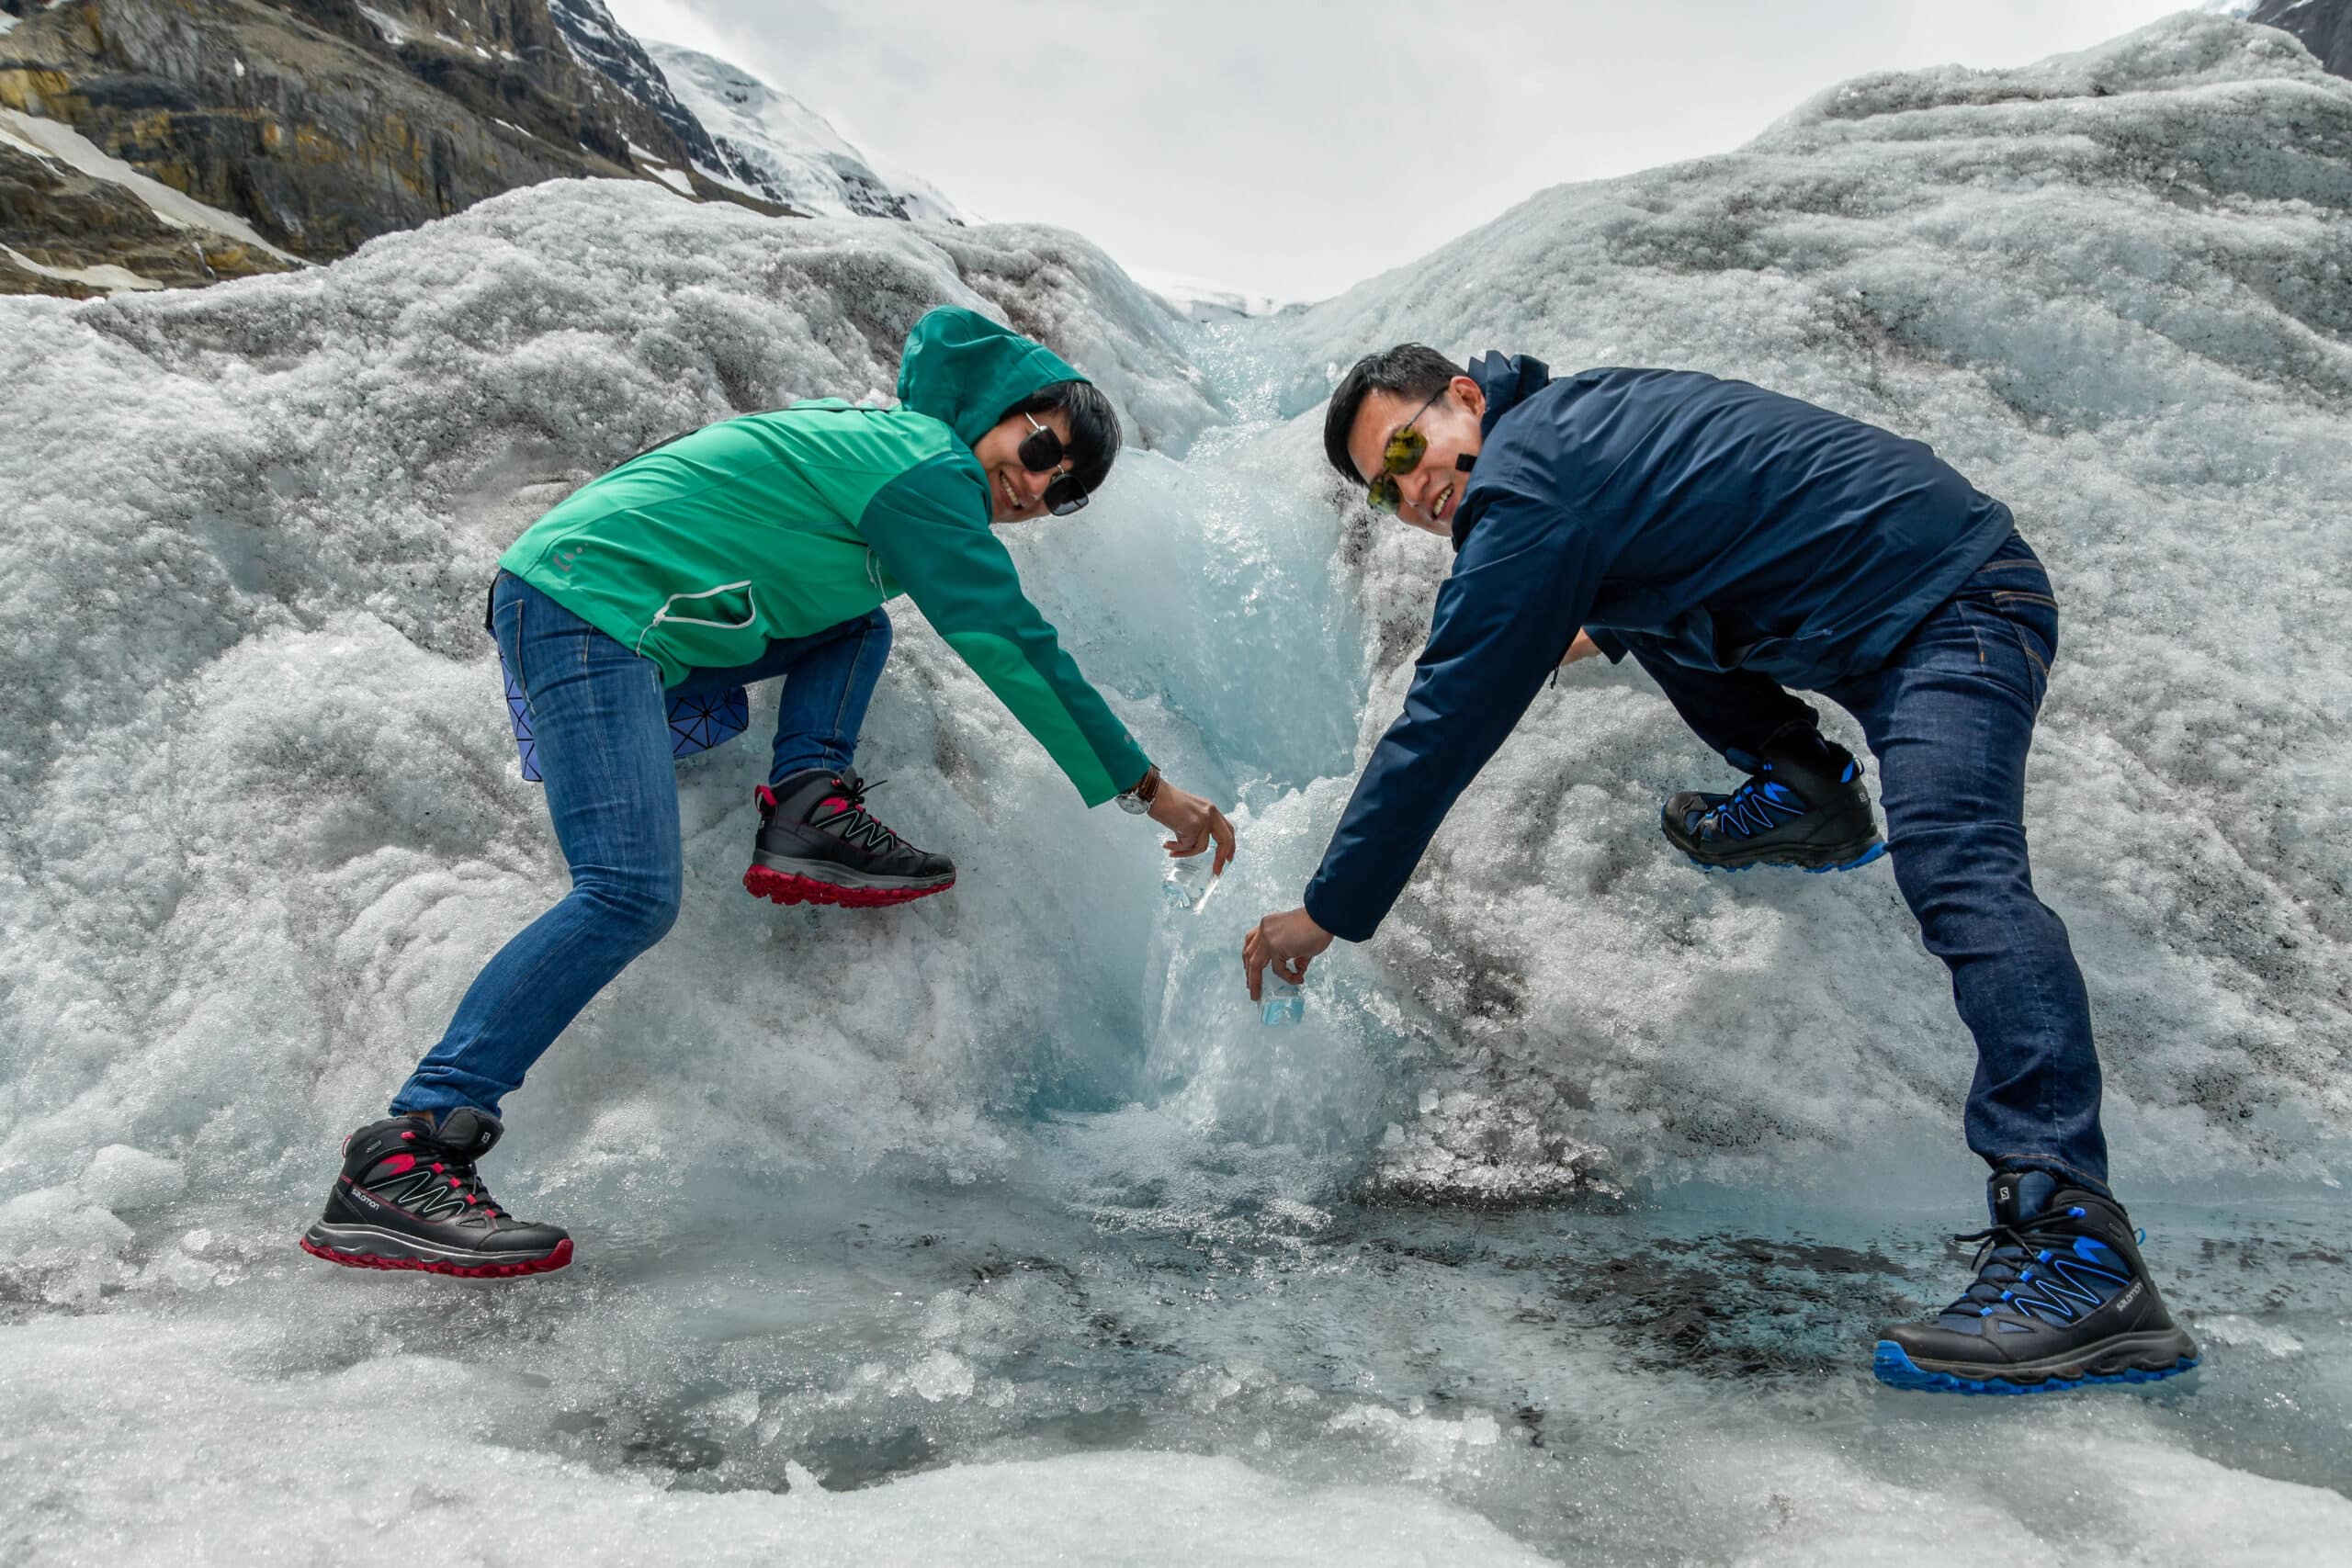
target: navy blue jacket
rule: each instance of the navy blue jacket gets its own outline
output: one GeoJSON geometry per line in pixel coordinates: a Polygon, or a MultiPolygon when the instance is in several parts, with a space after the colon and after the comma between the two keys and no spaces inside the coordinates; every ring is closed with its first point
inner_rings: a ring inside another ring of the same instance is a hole
{"type": "Polygon", "coordinates": [[[1876,668],[2007,538],[2011,515],[1920,443],[1747,383],[1670,370],[1602,368],[1555,379],[1539,361],[1487,354],[1469,367],[1487,396],[1482,450],[1452,523],[1457,559],[1437,599],[1431,631],[1400,716],[1371,757],[1304,902],[1317,923],[1345,940],[1367,940],[1384,919],[1453,803],[1499,746],[1582,627],[1613,661],[1631,651],[1702,670],[1758,671],[1787,686],[1813,690],[1876,668]]]}

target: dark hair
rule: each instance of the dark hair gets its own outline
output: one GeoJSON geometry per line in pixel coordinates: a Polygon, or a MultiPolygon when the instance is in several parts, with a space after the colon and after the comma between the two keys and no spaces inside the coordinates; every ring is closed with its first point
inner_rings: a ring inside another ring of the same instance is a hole
{"type": "Polygon", "coordinates": [[[1431,398],[1464,371],[1441,353],[1420,343],[1406,343],[1361,358],[1347,371],[1331,396],[1323,432],[1328,460],[1349,481],[1362,483],[1362,479],[1347,449],[1352,426],[1365,397],[1373,391],[1385,391],[1417,401],[1431,398]]]}
{"type": "Polygon", "coordinates": [[[1061,409],[1068,414],[1071,435],[1065,451],[1072,468],[1071,479],[1081,495],[1089,495],[1104,481],[1124,442],[1114,409],[1106,394],[1091,382],[1072,380],[1050,384],[1006,411],[1000,419],[1061,409]]]}

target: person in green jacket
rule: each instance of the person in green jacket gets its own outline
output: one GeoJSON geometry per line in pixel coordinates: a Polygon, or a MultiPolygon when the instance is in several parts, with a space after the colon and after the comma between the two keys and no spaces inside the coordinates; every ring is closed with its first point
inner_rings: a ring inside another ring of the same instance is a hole
{"type": "Polygon", "coordinates": [[[1055,353],[973,311],[944,307],[924,315],[906,340],[894,409],[821,400],[713,424],[650,450],[583,487],[536,522],[502,557],[490,612],[527,769],[539,774],[573,888],[491,959],[462,999],[444,1036],[390,1102],[390,1116],[351,1134],[322,1218],[301,1237],[304,1250],[343,1265],[485,1277],[541,1273],[570,1263],[573,1243],[561,1227],[516,1220],[489,1196],[475,1166],[501,1134],[501,1101],[592,997],[670,930],[684,879],[673,716],[757,679],[784,675],[773,761],[745,887],[777,901],[876,906],[932,895],[953,886],[953,863],[906,842],[870,815],[851,757],[891,638],[882,603],[903,592],[1069,777],[1089,807],[1114,800],[1170,831],[1170,854],[1214,853],[1218,873],[1234,853],[1233,829],[1212,803],[1165,783],[1029,602],[993,525],[1075,513],[1107,475],[1121,442],[1109,400],[1055,353]]]}

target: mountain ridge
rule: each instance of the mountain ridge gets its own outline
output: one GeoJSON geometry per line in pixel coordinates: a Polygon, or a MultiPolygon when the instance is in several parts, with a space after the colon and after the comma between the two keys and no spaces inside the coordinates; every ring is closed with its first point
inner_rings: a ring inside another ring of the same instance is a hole
{"type": "MultiPolygon", "coordinates": [[[[732,202],[775,217],[810,215],[768,171],[776,150],[756,157],[717,140],[673,90],[650,55],[598,0],[224,0],[191,8],[142,0],[0,0],[0,110],[23,118],[0,141],[0,293],[104,294],[119,288],[197,285],[339,258],[377,235],[415,227],[511,189],[563,177],[650,178],[692,199],[732,202]],[[163,215],[122,178],[118,164],[182,194],[199,207],[163,215]],[[88,156],[61,157],[22,120],[54,121],[96,149],[88,156]]],[[[951,205],[914,181],[904,193],[852,154],[869,187],[865,214],[906,218],[905,200],[951,205]]]]}

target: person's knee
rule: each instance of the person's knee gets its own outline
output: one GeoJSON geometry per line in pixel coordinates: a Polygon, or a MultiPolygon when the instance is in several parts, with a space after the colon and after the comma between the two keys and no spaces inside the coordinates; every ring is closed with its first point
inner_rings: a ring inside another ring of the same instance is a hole
{"type": "Polygon", "coordinates": [[[628,874],[607,874],[580,881],[574,889],[594,901],[598,908],[600,925],[616,940],[638,952],[652,947],[666,936],[675,924],[682,906],[683,880],[681,866],[628,874]]]}
{"type": "Polygon", "coordinates": [[[673,876],[657,890],[648,892],[642,898],[638,925],[649,947],[667,936],[677,921],[682,906],[682,878],[673,876]]]}
{"type": "Polygon", "coordinates": [[[880,654],[887,655],[894,636],[891,623],[886,612],[877,606],[866,616],[865,635],[873,643],[880,654]]]}

